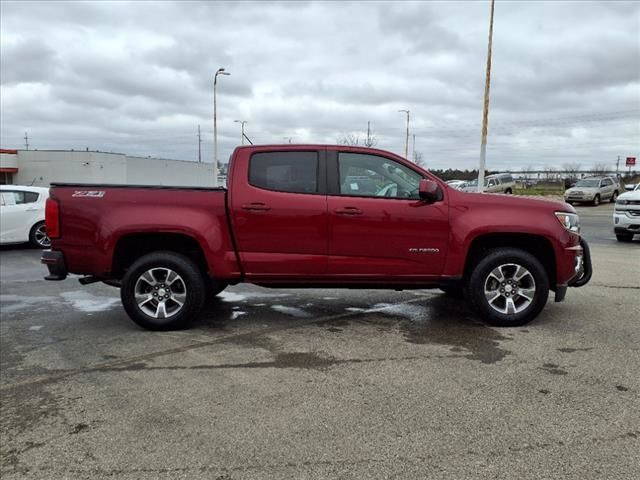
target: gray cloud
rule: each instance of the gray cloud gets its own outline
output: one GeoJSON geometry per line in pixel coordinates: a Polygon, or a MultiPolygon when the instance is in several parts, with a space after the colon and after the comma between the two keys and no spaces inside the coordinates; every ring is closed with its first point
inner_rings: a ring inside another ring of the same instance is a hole
{"type": "MultiPolygon", "coordinates": [[[[25,130],[36,148],[95,148],[147,155],[195,158],[197,125],[202,125],[205,159],[211,156],[212,76],[218,67],[225,66],[232,76],[220,78],[218,102],[220,157],[226,159],[239,140],[239,128],[234,119],[248,120],[247,132],[260,143],[281,143],[286,136],[297,142],[333,142],[344,132],[363,135],[370,120],[380,148],[403,151],[404,117],[396,110],[407,108],[412,111],[411,127],[417,146],[432,167],[475,166],[478,156],[488,21],[488,2],[65,2],[41,2],[2,2],[0,23],[2,71],[2,147],[20,147],[25,130]]],[[[490,168],[518,168],[524,165],[550,165],[577,158],[584,166],[640,153],[640,6],[635,2],[496,2],[488,160],[490,168]]]]}

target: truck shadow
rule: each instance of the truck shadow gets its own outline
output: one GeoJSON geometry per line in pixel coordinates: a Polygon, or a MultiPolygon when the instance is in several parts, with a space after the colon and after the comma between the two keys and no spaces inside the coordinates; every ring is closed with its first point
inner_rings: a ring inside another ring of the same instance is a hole
{"type": "MultiPolygon", "coordinates": [[[[308,317],[301,318],[275,311],[266,304],[255,306],[248,304],[236,305],[219,300],[212,300],[194,325],[195,328],[210,331],[243,333],[243,345],[264,348],[264,344],[271,344],[268,335],[270,330],[296,330],[293,334],[317,335],[317,327],[325,332],[317,336],[316,343],[319,349],[324,342],[331,342],[334,335],[361,334],[361,330],[373,328],[377,335],[401,335],[406,344],[449,347],[447,352],[436,354],[445,357],[461,357],[487,364],[494,364],[502,359],[511,352],[502,347],[502,342],[511,340],[510,329],[496,329],[486,326],[478,320],[464,302],[444,295],[433,295],[410,303],[380,304],[367,308],[348,307],[349,301],[326,303],[306,296],[305,300],[314,300],[314,310],[308,312],[308,317]]],[[[298,309],[297,305],[292,307],[285,308],[298,309]]]]}

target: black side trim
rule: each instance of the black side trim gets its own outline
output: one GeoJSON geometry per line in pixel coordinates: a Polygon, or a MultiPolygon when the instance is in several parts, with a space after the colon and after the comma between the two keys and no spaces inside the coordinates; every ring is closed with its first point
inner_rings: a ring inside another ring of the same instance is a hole
{"type": "Polygon", "coordinates": [[[580,287],[586,285],[590,281],[592,274],[592,265],[589,246],[585,239],[581,237],[580,244],[583,249],[583,267],[582,271],[577,274],[576,277],[569,282],[569,287],[580,287]]]}
{"type": "Polygon", "coordinates": [[[568,287],[567,286],[567,285],[562,284],[564,285],[556,285],[555,294],[555,299],[554,299],[556,303],[562,302],[565,298],[568,287]]]}
{"type": "Polygon", "coordinates": [[[340,195],[339,173],[338,166],[338,152],[334,150],[327,150],[326,156],[327,174],[327,195],[340,195]]]}
{"type": "Polygon", "coordinates": [[[87,188],[108,188],[139,189],[149,189],[172,190],[190,190],[213,191],[226,191],[227,189],[223,187],[204,187],[182,186],[147,185],[104,184],[80,183],[68,183],[56,182],[49,184],[53,187],[64,187],[87,188]]]}

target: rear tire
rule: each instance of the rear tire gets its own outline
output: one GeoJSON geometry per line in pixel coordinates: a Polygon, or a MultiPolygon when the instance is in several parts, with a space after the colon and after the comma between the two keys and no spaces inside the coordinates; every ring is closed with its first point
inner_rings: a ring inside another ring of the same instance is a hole
{"type": "Polygon", "coordinates": [[[622,233],[624,234],[616,234],[616,237],[619,242],[623,242],[628,243],[626,242],[631,242],[633,239],[634,234],[622,233]]]}
{"type": "Polygon", "coordinates": [[[479,311],[481,315],[490,325],[508,327],[524,325],[534,319],[541,311],[547,302],[549,290],[549,283],[546,271],[542,265],[534,256],[523,250],[512,248],[504,248],[491,251],[480,260],[473,270],[468,285],[468,297],[479,311]]]}
{"type": "Polygon", "coordinates": [[[172,252],[160,251],[145,255],[134,262],[123,277],[121,288],[121,299],[126,312],[135,323],[148,330],[167,330],[186,328],[202,309],[206,295],[205,286],[205,279],[195,263],[185,256],[172,252]]]}
{"type": "Polygon", "coordinates": [[[619,194],[618,191],[614,191],[614,192],[610,200],[611,203],[615,203],[617,199],[619,194]]]}
{"type": "Polygon", "coordinates": [[[44,249],[50,248],[51,242],[46,232],[45,222],[42,221],[35,224],[32,228],[29,235],[29,241],[31,245],[37,248],[44,249]]]}
{"type": "Polygon", "coordinates": [[[513,193],[511,188],[507,188],[509,189],[506,189],[505,194],[511,194],[513,193]]]}
{"type": "Polygon", "coordinates": [[[600,195],[598,194],[596,194],[593,200],[593,205],[596,206],[600,205],[600,195]]]}

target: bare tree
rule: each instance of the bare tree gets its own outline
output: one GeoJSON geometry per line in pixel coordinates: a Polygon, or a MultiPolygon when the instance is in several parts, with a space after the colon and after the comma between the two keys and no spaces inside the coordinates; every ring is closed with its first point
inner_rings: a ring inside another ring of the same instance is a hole
{"type": "Polygon", "coordinates": [[[426,162],[423,157],[423,153],[417,151],[415,152],[414,153],[414,163],[419,166],[422,167],[426,168],[426,162]]]}
{"type": "Polygon", "coordinates": [[[356,134],[352,133],[343,133],[343,135],[337,139],[337,144],[340,145],[344,145],[355,146],[359,145],[359,138],[356,134]]]}
{"type": "Polygon", "coordinates": [[[374,135],[370,134],[368,134],[370,135],[363,140],[363,145],[367,147],[371,147],[375,146],[378,142],[376,137],[374,135]]]}
{"type": "Polygon", "coordinates": [[[592,168],[592,172],[597,175],[603,175],[607,173],[610,170],[608,165],[605,163],[596,163],[592,168]]]}
{"type": "Polygon", "coordinates": [[[545,167],[544,172],[546,182],[547,181],[552,181],[556,179],[557,175],[556,169],[553,167],[545,167]]]}

